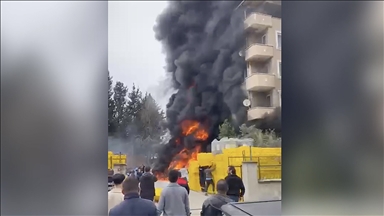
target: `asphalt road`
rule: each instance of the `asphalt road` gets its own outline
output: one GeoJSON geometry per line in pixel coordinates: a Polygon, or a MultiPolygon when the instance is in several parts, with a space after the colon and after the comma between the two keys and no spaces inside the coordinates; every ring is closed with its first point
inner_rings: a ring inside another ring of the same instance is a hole
{"type": "MultiPolygon", "coordinates": [[[[201,208],[203,203],[208,196],[205,196],[203,192],[200,192],[190,191],[189,197],[191,213],[192,213],[192,216],[199,216],[200,214],[201,208]]],[[[156,182],[155,187],[165,187],[168,183],[166,182],[156,182]]]]}

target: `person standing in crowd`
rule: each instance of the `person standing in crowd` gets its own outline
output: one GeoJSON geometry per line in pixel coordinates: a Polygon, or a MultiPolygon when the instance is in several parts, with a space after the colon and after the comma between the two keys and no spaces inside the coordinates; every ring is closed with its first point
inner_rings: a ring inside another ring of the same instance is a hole
{"type": "Polygon", "coordinates": [[[145,199],[141,199],[139,195],[139,182],[136,178],[130,177],[123,182],[122,191],[124,195],[124,200],[119,204],[112,208],[109,212],[109,216],[157,216],[157,212],[156,207],[154,203],[150,201],[145,199]]]}
{"type": "Polygon", "coordinates": [[[202,192],[205,192],[205,176],[204,169],[206,168],[199,166],[199,179],[200,187],[202,192]]]}
{"type": "Polygon", "coordinates": [[[145,173],[141,176],[140,181],[140,194],[141,198],[146,199],[153,201],[155,196],[155,183],[157,180],[157,178],[150,172],[151,170],[152,169],[148,166],[147,165],[144,169],[145,173]]]}
{"type": "Polygon", "coordinates": [[[181,172],[177,173],[179,174],[177,182],[178,184],[186,189],[189,196],[189,194],[190,190],[188,182],[186,179],[182,178],[181,172]]]}
{"type": "Polygon", "coordinates": [[[124,196],[122,193],[122,184],[125,179],[125,175],[121,174],[114,174],[112,178],[114,185],[114,186],[108,193],[108,211],[112,208],[120,203],[124,200],[124,196]]]}
{"type": "Polygon", "coordinates": [[[213,191],[214,193],[215,191],[215,186],[212,173],[215,169],[215,166],[212,162],[211,166],[210,166],[204,170],[205,174],[205,194],[207,197],[208,193],[208,189],[210,185],[212,185],[213,191]]]}
{"type": "Polygon", "coordinates": [[[221,207],[226,204],[232,201],[232,200],[228,198],[226,194],[228,190],[228,185],[226,181],[221,179],[217,183],[216,189],[218,193],[207,198],[204,202],[202,206],[201,216],[222,216],[223,214],[221,210],[221,207]]]}
{"type": "Polygon", "coordinates": [[[137,172],[137,176],[136,176],[139,181],[143,173],[142,172],[141,168],[138,168],[137,172]]]}
{"type": "Polygon", "coordinates": [[[236,170],[233,166],[229,166],[228,169],[228,175],[225,179],[228,185],[228,190],[227,194],[229,198],[235,202],[239,202],[239,199],[243,197],[245,192],[245,188],[242,179],[238,176],[236,174],[236,170]]]}
{"type": "Polygon", "coordinates": [[[161,193],[158,205],[158,215],[171,216],[189,216],[190,214],[189,199],[187,191],[177,183],[179,175],[179,171],[175,170],[170,170],[168,176],[169,182],[168,186],[163,189],[161,193]]]}
{"type": "Polygon", "coordinates": [[[114,171],[110,169],[108,171],[108,191],[112,190],[114,182],[113,184],[113,177],[114,171]]]}

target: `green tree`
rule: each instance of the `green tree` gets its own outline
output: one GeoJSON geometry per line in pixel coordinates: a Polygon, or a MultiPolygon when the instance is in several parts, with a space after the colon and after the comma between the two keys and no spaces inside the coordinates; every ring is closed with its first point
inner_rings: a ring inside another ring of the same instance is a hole
{"type": "Polygon", "coordinates": [[[163,134],[163,131],[161,125],[160,125],[164,118],[163,112],[159,106],[150,94],[146,94],[142,102],[142,108],[139,112],[139,119],[141,124],[142,130],[142,134],[145,138],[149,137],[152,139],[160,140],[160,138],[163,134]]]}
{"type": "Polygon", "coordinates": [[[223,124],[220,125],[219,130],[219,137],[220,139],[225,137],[232,138],[237,136],[234,128],[230,122],[229,122],[227,118],[223,123],[223,124]]]}
{"type": "Polygon", "coordinates": [[[154,155],[156,146],[161,143],[161,139],[165,132],[161,126],[161,124],[164,119],[163,112],[159,106],[150,94],[146,94],[143,99],[141,104],[142,108],[139,112],[138,116],[140,123],[140,128],[141,136],[143,139],[140,146],[141,152],[144,152],[148,162],[150,162],[151,155],[154,155]]]}
{"type": "Polygon", "coordinates": [[[257,129],[254,125],[247,127],[244,123],[240,128],[241,135],[239,136],[242,138],[249,138],[253,139],[254,143],[254,146],[259,147],[274,147],[281,146],[281,138],[279,138],[273,130],[269,130],[263,131],[259,129],[257,129]]]}
{"type": "Polygon", "coordinates": [[[116,82],[114,89],[114,93],[113,95],[115,106],[115,121],[117,128],[116,126],[116,131],[118,134],[118,136],[126,137],[126,133],[127,121],[127,100],[126,98],[128,89],[127,88],[122,82],[116,82]]]}
{"type": "MultiPolygon", "coordinates": [[[[135,84],[132,85],[132,90],[128,93],[127,112],[129,119],[130,124],[135,126],[136,127],[140,126],[139,113],[142,108],[143,94],[140,89],[135,86],[135,84]]],[[[137,133],[137,131],[134,132],[137,133]]],[[[136,130],[138,129],[137,127],[136,130]]]]}
{"type": "Polygon", "coordinates": [[[116,126],[117,126],[115,122],[115,102],[113,96],[113,81],[111,76],[110,75],[109,70],[108,72],[108,134],[110,135],[114,135],[116,131],[116,126]]]}

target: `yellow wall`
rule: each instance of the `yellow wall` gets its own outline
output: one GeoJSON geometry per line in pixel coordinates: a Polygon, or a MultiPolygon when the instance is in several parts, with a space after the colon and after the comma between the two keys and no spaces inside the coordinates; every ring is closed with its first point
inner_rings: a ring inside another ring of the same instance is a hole
{"type": "Polygon", "coordinates": [[[108,154],[108,169],[113,169],[113,166],[116,164],[126,164],[127,160],[127,156],[124,154],[113,154],[113,152],[109,151],[108,154]]]}
{"type": "MultiPolygon", "coordinates": [[[[259,168],[260,172],[259,175],[261,179],[281,179],[281,148],[271,148],[249,147],[244,146],[236,148],[224,149],[222,154],[213,155],[212,153],[199,153],[196,161],[192,161],[189,165],[188,171],[189,173],[189,183],[190,189],[196,191],[200,191],[199,176],[199,166],[208,166],[214,163],[216,167],[212,174],[213,174],[214,181],[216,184],[218,180],[223,179],[227,176],[227,170],[228,166],[234,166],[238,175],[241,177],[241,166],[243,161],[255,161],[259,162],[259,168]],[[249,156],[252,155],[252,158],[249,156]]],[[[213,191],[211,185],[208,192],[212,193],[213,191]]]]}

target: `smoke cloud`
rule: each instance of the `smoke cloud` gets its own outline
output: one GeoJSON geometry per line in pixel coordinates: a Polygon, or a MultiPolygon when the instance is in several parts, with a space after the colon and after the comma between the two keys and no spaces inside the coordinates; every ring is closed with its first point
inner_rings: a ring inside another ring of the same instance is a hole
{"type": "Polygon", "coordinates": [[[183,148],[192,149],[198,144],[202,146],[202,151],[208,151],[209,143],[217,137],[219,126],[225,119],[230,118],[235,125],[240,125],[246,121],[246,109],[241,103],[247,96],[242,88],[246,67],[244,57],[239,55],[245,44],[243,17],[243,11],[235,10],[241,1],[174,1],[169,3],[168,7],[158,16],[157,23],[154,28],[156,39],[162,43],[166,58],[166,71],[171,74],[173,87],[178,91],[171,96],[167,105],[167,127],[172,135],[171,139],[158,154],[158,160],[154,169],[160,171],[165,171],[172,160],[183,148]],[[188,137],[183,138],[182,145],[177,145],[181,135],[181,124],[182,120],[194,120],[200,122],[208,132],[209,138],[202,143],[188,137]]]}
{"type": "Polygon", "coordinates": [[[276,107],[274,111],[269,114],[264,115],[264,116],[256,125],[257,128],[264,130],[272,130],[277,134],[275,135],[281,136],[281,107],[276,107]]]}

